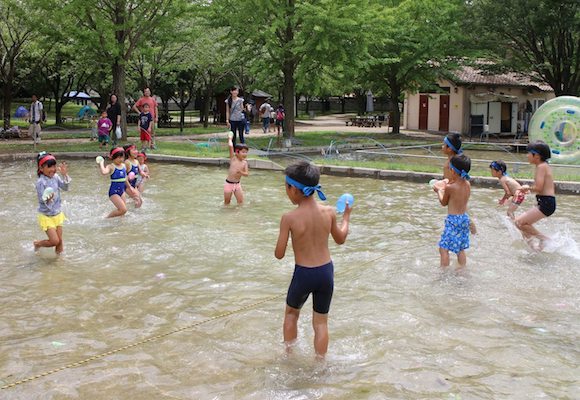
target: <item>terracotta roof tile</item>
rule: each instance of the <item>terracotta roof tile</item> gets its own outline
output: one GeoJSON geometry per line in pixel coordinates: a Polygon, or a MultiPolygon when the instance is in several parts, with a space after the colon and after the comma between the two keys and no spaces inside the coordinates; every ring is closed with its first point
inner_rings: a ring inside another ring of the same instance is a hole
{"type": "Polygon", "coordinates": [[[505,86],[528,87],[534,88],[541,91],[554,91],[551,87],[543,82],[536,81],[532,76],[511,72],[500,74],[491,74],[474,66],[469,66],[465,65],[453,73],[456,83],[461,84],[474,84],[498,86],[505,86]]]}

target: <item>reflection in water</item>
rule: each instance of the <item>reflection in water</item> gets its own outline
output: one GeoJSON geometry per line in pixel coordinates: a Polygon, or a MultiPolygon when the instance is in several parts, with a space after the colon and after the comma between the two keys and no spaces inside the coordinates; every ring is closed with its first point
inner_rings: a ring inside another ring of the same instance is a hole
{"type": "MultiPolygon", "coordinates": [[[[70,192],[63,194],[63,208],[69,219],[64,228],[65,255],[58,258],[48,249],[35,256],[31,242],[42,235],[35,221],[34,162],[4,163],[0,171],[2,267],[3,277],[0,289],[0,383],[4,384],[59,367],[279,295],[277,299],[244,311],[3,391],[2,398],[63,398],[118,399],[128,392],[135,398],[175,399],[398,398],[573,398],[578,391],[576,371],[579,360],[580,302],[578,196],[559,196],[557,213],[539,225],[556,239],[542,254],[531,253],[505,218],[505,209],[495,207],[501,190],[474,188],[470,209],[480,232],[468,256],[468,270],[463,274],[439,270],[437,245],[445,214],[428,185],[322,176],[322,183],[331,204],[344,192],[353,193],[356,199],[349,240],[344,246],[330,245],[337,271],[329,325],[331,339],[327,360],[321,364],[313,359],[309,300],[303,312],[295,354],[285,358],[282,342],[283,299],[293,270],[291,257],[279,262],[273,256],[280,215],[292,207],[286,197],[281,173],[254,171],[243,182],[248,202],[242,207],[222,207],[222,184],[226,174],[225,169],[151,164],[153,177],[145,193],[144,207],[116,220],[104,219],[112,206],[106,196],[108,180],[99,176],[93,162],[71,161],[70,174],[74,180],[70,192]]],[[[528,199],[521,209],[532,206],[528,199]]]]}

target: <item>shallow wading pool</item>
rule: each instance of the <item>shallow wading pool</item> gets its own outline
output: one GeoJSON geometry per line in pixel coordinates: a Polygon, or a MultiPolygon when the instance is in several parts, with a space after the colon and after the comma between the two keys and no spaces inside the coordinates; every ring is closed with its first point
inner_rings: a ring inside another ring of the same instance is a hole
{"type": "MultiPolygon", "coordinates": [[[[326,362],[315,362],[312,346],[311,301],[307,301],[299,326],[299,341],[295,354],[286,359],[282,342],[282,325],[285,293],[293,271],[291,251],[282,262],[273,257],[280,215],[292,207],[285,193],[282,173],[254,171],[243,182],[248,204],[226,208],[222,204],[225,169],[154,163],[150,167],[153,177],[145,191],[143,208],[135,211],[131,203],[126,218],[104,219],[113,206],[107,198],[108,178],[100,176],[93,161],[70,161],[71,191],[62,195],[68,220],[64,228],[65,253],[59,259],[48,248],[35,255],[31,241],[45,237],[36,223],[35,162],[2,162],[0,172],[0,231],[2,280],[0,290],[0,382],[2,386],[64,367],[60,371],[0,390],[1,399],[105,399],[120,398],[153,399],[247,399],[518,398],[574,398],[579,392],[580,273],[579,268],[580,196],[559,196],[557,213],[538,227],[556,239],[545,254],[531,253],[496,206],[501,190],[474,188],[470,205],[479,230],[464,274],[440,271],[437,244],[446,213],[427,184],[323,176],[321,182],[331,204],[345,191],[356,196],[349,239],[344,246],[330,245],[335,265],[335,293],[330,314],[330,346],[326,362]],[[103,354],[148,339],[154,339],[107,355],[103,354]]],[[[524,210],[533,204],[528,198],[524,210]]]]}

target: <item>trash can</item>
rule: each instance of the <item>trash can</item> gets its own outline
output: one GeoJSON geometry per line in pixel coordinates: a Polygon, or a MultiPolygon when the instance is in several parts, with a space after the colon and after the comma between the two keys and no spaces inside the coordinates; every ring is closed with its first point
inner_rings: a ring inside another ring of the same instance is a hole
{"type": "Polygon", "coordinates": [[[315,112],[313,111],[309,111],[309,115],[310,119],[314,119],[315,117],[315,112]]]}

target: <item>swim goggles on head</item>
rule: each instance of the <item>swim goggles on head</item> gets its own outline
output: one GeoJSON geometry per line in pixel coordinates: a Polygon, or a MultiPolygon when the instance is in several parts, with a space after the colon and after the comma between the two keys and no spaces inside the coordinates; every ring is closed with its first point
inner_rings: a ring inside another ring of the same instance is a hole
{"type": "Polygon", "coordinates": [[[461,149],[457,149],[446,136],[444,139],[444,143],[453,151],[457,154],[461,154],[463,152],[461,149]]]}
{"type": "Polygon", "coordinates": [[[495,161],[494,161],[488,166],[491,168],[497,171],[502,172],[502,176],[503,175],[507,176],[508,175],[499,164],[495,161]]]}
{"type": "Polygon", "coordinates": [[[531,149],[530,149],[529,148],[528,153],[537,154],[539,155],[540,154],[537,150],[531,149]]]}
{"type": "Polygon", "coordinates": [[[307,197],[311,196],[316,191],[318,195],[321,200],[326,200],[326,196],[324,194],[321,189],[321,187],[319,184],[315,186],[307,186],[287,176],[286,177],[286,183],[297,188],[297,189],[301,190],[303,194],[307,197]]]}
{"type": "Polygon", "coordinates": [[[461,170],[461,171],[457,168],[450,162],[449,164],[449,168],[456,172],[460,177],[464,179],[469,180],[470,178],[469,174],[464,170],[461,170]]]}

